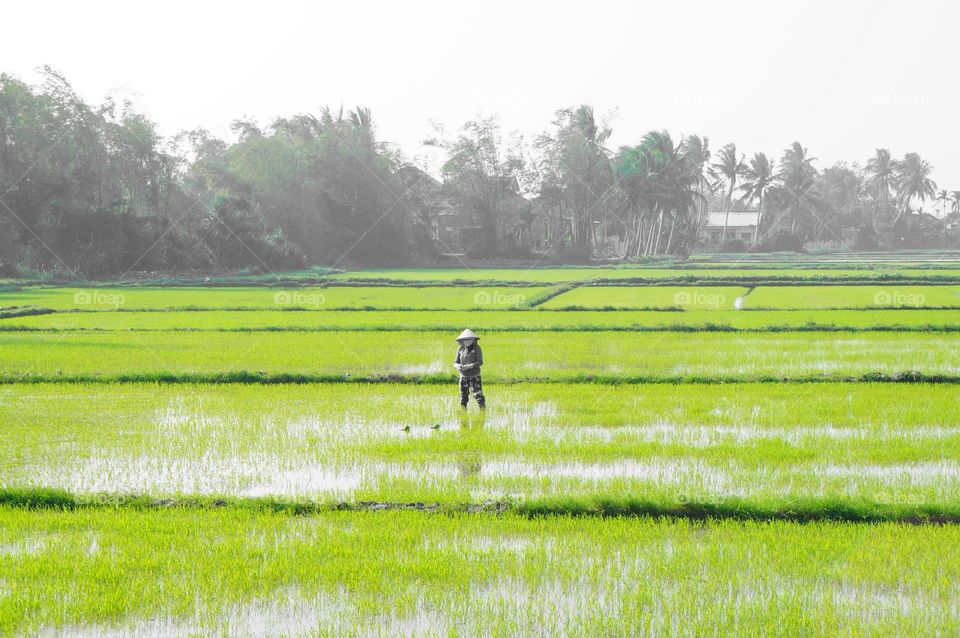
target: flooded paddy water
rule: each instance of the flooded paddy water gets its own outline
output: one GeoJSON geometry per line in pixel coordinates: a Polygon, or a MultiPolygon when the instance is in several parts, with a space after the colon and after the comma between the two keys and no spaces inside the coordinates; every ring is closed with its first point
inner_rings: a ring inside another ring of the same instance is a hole
{"type": "MultiPolygon", "coordinates": [[[[816,309],[844,296],[835,290],[805,311],[757,311],[756,304],[777,301],[776,292],[733,285],[701,297],[694,288],[631,290],[626,306],[657,311],[478,310],[491,327],[485,331],[487,411],[460,412],[447,324],[463,318],[452,311],[361,311],[371,299],[390,308],[433,308],[441,291],[418,289],[407,301],[403,289],[318,291],[338,310],[270,310],[276,291],[258,290],[237,298],[245,310],[185,310],[208,293],[192,289],[166,313],[169,291],[147,290],[129,297],[132,312],[65,312],[18,319],[0,333],[0,524],[0,634],[59,636],[276,635],[486,636],[491,635],[901,635],[921,626],[930,636],[960,633],[960,562],[941,548],[957,546],[960,481],[960,362],[956,330],[928,328],[957,322],[945,309],[885,311],[867,319],[853,311],[816,309]],[[943,377],[944,383],[863,382],[907,373],[943,377]],[[843,324],[896,326],[907,317],[911,331],[846,329],[843,324]],[[696,333],[661,329],[679,324],[719,328],[696,333]],[[839,330],[809,330],[812,320],[839,330]],[[914,525],[876,523],[888,516],[914,525]]],[[[584,288],[550,297],[548,307],[615,307],[618,291],[584,288]]],[[[483,300],[472,292],[441,292],[467,309],[483,300]]],[[[70,302],[60,288],[34,295],[60,305],[70,302]]]]}
{"type": "Polygon", "coordinates": [[[949,408],[960,400],[950,386],[843,384],[818,385],[819,399],[786,401],[761,383],[729,387],[697,386],[604,386],[550,384],[491,387],[491,407],[484,413],[458,411],[455,389],[442,386],[235,386],[230,393],[219,387],[127,385],[108,410],[98,396],[110,393],[110,385],[38,385],[1,388],[3,417],[22,430],[42,430],[45,434],[0,464],[0,488],[49,487],[88,497],[147,495],[159,498],[199,496],[262,497],[308,502],[401,501],[475,502],[491,499],[642,497],[661,501],[686,500],[705,502],[735,498],[758,503],[811,496],[871,502],[904,499],[913,504],[946,504],[960,498],[960,417],[949,408]],[[50,418],[33,410],[39,400],[56,407],[50,418]],[[931,401],[942,401],[944,409],[933,413],[922,408],[931,401]],[[939,449],[938,455],[917,459],[918,449],[939,449]],[[917,405],[901,402],[903,392],[912,392],[917,405]]]}
{"type": "MultiPolygon", "coordinates": [[[[960,593],[937,574],[958,574],[960,562],[933,549],[958,542],[956,528],[777,523],[656,521],[650,519],[590,520],[426,515],[413,513],[330,513],[305,517],[253,512],[170,510],[141,513],[110,509],[102,513],[46,513],[41,520],[12,516],[0,530],[0,537],[54,526],[61,530],[43,551],[75,557],[74,574],[60,574],[47,581],[48,595],[71,602],[60,616],[42,610],[26,619],[21,611],[10,614],[37,636],[176,636],[221,634],[243,636],[324,635],[369,635],[373,636],[606,635],[641,626],[655,633],[698,634],[716,627],[768,634],[799,627],[810,633],[864,633],[922,625],[947,634],[956,629],[960,593]],[[85,610],[103,590],[103,584],[80,589],[76,579],[111,572],[111,563],[142,562],[125,582],[136,592],[149,583],[164,583],[164,589],[122,602],[123,617],[93,621],[84,619],[85,610]],[[84,554],[80,549],[92,530],[110,553],[84,554]],[[209,568],[234,566],[255,556],[262,566],[254,573],[209,568]],[[895,546],[911,552],[909,561],[888,559],[895,546]],[[245,534],[224,537],[239,525],[245,534]]],[[[42,565],[43,554],[20,554],[6,562],[6,578],[27,588],[11,591],[0,610],[30,594],[26,578],[42,565]]]]}

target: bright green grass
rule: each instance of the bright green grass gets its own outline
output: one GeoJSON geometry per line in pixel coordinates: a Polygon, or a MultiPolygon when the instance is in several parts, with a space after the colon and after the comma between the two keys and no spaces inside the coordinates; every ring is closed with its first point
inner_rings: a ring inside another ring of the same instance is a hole
{"type": "Polygon", "coordinates": [[[921,307],[940,308],[960,307],[960,286],[906,286],[888,285],[884,286],[828,286],[758,287],[745,298],[744,307],[752,309],[868,308],[917,308],[921,307]]]}
{"type": "Polygon", "coordinates": [[[734,309],[734,302],[748,291],[744,287],[675,287],[671,286],[641,287],[624,287],[604,286],[602,287],[579,287],[554,297],[539,306],[548,309],[580,308],[589,309],[616,308],[621,309],[638,309],[673,308],[692,311],[703,310],[727,310],[734,309]]]}
{"type": "Polygon", "coordinates": [[[757,263],[774,264],[781,268],[792,267],[813,267],[836,264],[849,268],[864,268],[882,266],[894,268],[905,266],[954,267],[960,263],[960,251],[924,250],[900,250],[891,252],[869,252],[818,254],[784,253],[760,253],[744,254],[706,253],[690,255],[688,262],[695,263],[732,266],[757,263]]]}
{"type": "Polygon", "coordinates": [[[941,278],[960,280],[960,267],[939,269],[901,268],[887,264],[860,264],[854,268],[822,268],[815,265],[804,268],[784,268],[752,264],[738,267],[678,267],[674,268],[631,266],[592,268],[562,267],[558,268],[540,267],[528,269],[518,268],[492,268],[474,269],[460,268],[438,269],[386,269],[353,271],[331,275],[330,279],[363,281],[377,280],[457,282],[474,282],[479,281],[557,283],[597,280],[638,279],[642,280],[681,279],[692,280],[785,279],[837,280],[850,279],[867,279],[891,276],[916,279],[941,278]]]}
{"type": "Polygon", "coordinates": [[[895,506],[907,514],[928,506],[954,512],[960,499],[960,391],[953,385],[860,383],[801,385],[772,384],[611,386],[547,384],[486,387],[490,405],[483,419],[473,407],[466,417],[459,412],[456,386],[376,385],[281,385],[275,386],[18,384],[0,387],[0,489],[61,488],[86,502],[128,495],[266,497],[304,502],[421,501],[453,505],[497,499],[558,504],[646,501],[667,509],[688,502],[721,506],[736,500],[743,511],[787,511],[800,506],[867,508],[895,506]]]}
{"type": "MultiPolygon", "coordinates": [[[[249,287],[227,288],[36,288],[0,293],[0,307],[35,306],[60,310],[92,311],[170,309],[255,310],[413,309],[432,310],[487,310],[521,308],[536,304],[554,291],[548,287],[469,287],[437,286],[433,287],[345,287],[272,289],[249,287]]],[[[960,287],[950,286],[761,286],[745,297],[745,307],[786,309],[843,308],[960,307],[960,287]]],[[[748,291],[743,287],[679,286],[589,286],[576,288],[549,299],[538,307],[549,309],[577,308],[592,309],[677,309],[689,311],[733,309],[736,300],[748,291]]]]}
{"type": "Polygon", "coordinates": [[[36,306],[61,310],[116,310],[205,308],[210,309],[253,309],[280,310],[299,309],[318,310],[352,308],[373,308],[392,309],[405,308],[453,310],[510,308],[526,305],[550,290],[544,287],[505,288],[501,287],[474,288],[470,287],[361,287],[291,288],[281,289],[246,287],[231,288],[40,288],[0,293],[0,306],[36,306]]]}
{"type": "Polygon", "coordinates": [[[479,330],[553,330],[716,329],[727,328],[741,330],[844,328],[924,329],[929,328],[960,329],[960,313],[954,310],[898,309],[894,310],[816,310],[772,311],[696,310],[681,312],[646,311],[581,311],[571,312],[546,310],[516,311],[327,311],[323,312],[245,311],[71,312],[12,318],[0,320],[0,331],[25,329],[48,330],[400,330],[432,330],[458,333],[466,326],[479,330]]]}
{"type": "Polygon", "coordinates": [[[0,570],[4,595],[0,599],[0,632],[35,635],[42,632],[139,635],[501,636],[748,635],[955,635],[960,629],[956,612],[960,560],[952,549],[960,543],[958,527],[716,522],[701,524],[644,519],[609,520],[429,515],[414,513],[333,513],[304,517],[229,509],[219,510],[96,510],[74,513],[0,510],[0,570]]]}
{"type": "MultiPolygon", "coordinates": [[[[916,371],[929,375],[957,375],[960,371],[960,333],[937,333],[754,333],[490,332],[482,335],[486,363],[485,380],[572,379],[590,375],[622,379],[667,378],[678,380],[694,378],[756,379],[769,377],[801,378],[820,375],[854,375],[916,371]]],[[[183,375],[215,375],[238,372],[324,376],[379,377],[389,375],[412,377],[453,374],[454,334],[450,332],[325,332],[0,332],[0,375],[7,377],[26,375],[58,376],[95,375],[107,380],[120,375],[149,376],[164,373],[183,375]]]]}
{"type": "Polygon", "coordinates": [[[747,309],[790,309],[937,308],[960,307],[960,287],[952,286],[760,286],[741,299],[748,290],[744,288],[699,286],[693,287],[582,286],[556,296],[541,305],[545,309],[596,309],[607,308],[620,309],[675,308],[687,310],[727,310],[735,308],[738,304],[747,309]]]}
{"type": "MultiPolygon", "coordinates": [[[[68,513],[0,508],[0,634],[378,635],[952,635],[958,633],[958,527],[620,520],[556,516],[556,512],[650,512],[755,517],[951,520],[960,518],[960,386],[949,384],[792,383],[615,385],[584,383],[582,376],[745,379],[920,370],[929,374],[960,375],[960,337],[945,333],[726,333],[508,332],[503,328],[603,328],[721,324],[742,327],[957,325],[956,310],[607,312],[473,311],[482,288],[391,289],[354,291],[333,299],[331,289],[298,290],[326,295],[315,307],[452,308],[444,311],[362,312],[87,312],[3,320],[5,326],[134,332],[0,332],[0,375],[9,382],[24,373],[55,377],[237,373],[421,377],[444,384],[215,385],[114,383],[0,384],[0,498],[59,489],[80,508],[68,513]],[[453,337],[465,325],[483,330],[489,411],[459,415],[452,375],[453,337]],[[438,503],[443,514],[328,512],[305,517],[266,511],[330,505],[342,502],[438,503]],[[555,514],[543,519],[450,514],[479,503],[504,503],[517,512],[555,514]],[[222,495],[224,507],[138,507],[159,498],[210,503],[222,495]],[[327,332],[214,332],[258,327],[320,329],[327,332]],[[579,383],[497,383],[538,377],[579,383]]],[[[123,308],[276,308],[275,289],[123,289],[123,308]]],[[[545,295],[549,288],[504,288],[503,294],[545,295]]]]}
{"type": "Polygon", "coordinates": [[[594,309],[603,308],[614,308],[632,310],[640,310],[654,308],[676,308],[682,310],[733,310],[736,299],[747,292],[747,288],[716,287],[669,286],[603,286],[599,287],[576,288],[555,297],[540,306],[553,309],[576,308],[594,309]]]}

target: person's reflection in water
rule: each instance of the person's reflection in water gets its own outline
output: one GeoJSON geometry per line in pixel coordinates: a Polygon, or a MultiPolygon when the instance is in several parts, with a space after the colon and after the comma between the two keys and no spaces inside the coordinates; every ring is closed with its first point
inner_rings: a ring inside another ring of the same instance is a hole
{"type": "Polygon", "coordinates": [[[460,439],[458,443],[457,459],[456,463],[460,477],[464,482],[476,483],[482,468],[482,461],[480,453],[480,448],[486,417],[486,411],[482,410],[477,413],[471,414],[464,410],[460,411],[460,439]]]}

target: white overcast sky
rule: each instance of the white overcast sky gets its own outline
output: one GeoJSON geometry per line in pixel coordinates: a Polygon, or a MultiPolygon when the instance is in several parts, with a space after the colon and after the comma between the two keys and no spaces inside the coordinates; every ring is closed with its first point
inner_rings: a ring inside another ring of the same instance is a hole
{"type": "Polygon", "coordinates": [[[825,166],[839,160],[864,162],[877,146],[889,147],[896,156],[915,150],[934,165],[939,187],[960,190],[960,3],[954,0],[866,1],[838,0],[775,1],[543,2],[296,2],[281,0],[266,2],[38,2],[7,3],[3,11],[0,69],[29,81],[37,80],[36,68],[47,63],[63,73],[83,97],[96,102],[112,91],[132,98],[167,133],[202,126],[227,137],[229,121],[245,115],[266,124],[276,116],[317,110],[320,105],[370,106],[381,138],[398,144],[411,158],[423,154],[420,142],[431,133],[430,119],[452,128],[479,113],[498,113],[505,129],[534,135],[548,126],[556,109],[587,102],[612,119],[612,146],[635,143],[647,130],[665,128],[675,136],[693,133],[709,136],[713,150],[732,140],[747,155],[759,150],[778,157],[785,146],[797,139],[825,166]]]}

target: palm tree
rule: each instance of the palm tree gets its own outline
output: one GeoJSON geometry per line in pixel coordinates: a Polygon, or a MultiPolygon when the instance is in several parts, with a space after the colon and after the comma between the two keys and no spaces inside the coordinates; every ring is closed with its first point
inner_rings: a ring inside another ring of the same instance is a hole
{"type": "Polygon", "coordinates": [[[873,157],[868,160],[865,169],[869,177],[866,181],[867,188],[885,204],[887,203],[894,180],[896,171],[897,161],[892,159],[889,149],[879,148],[873,157]]]}
{"type": "Polygon", "coordinates": [[[594,111],[592,106],[584,104],[579,106],[575,112],[575,121],[584,138],[597,147],[602,147],[603,143],[611,136],[613,130],[608,127],[598,124],[594,111]]]}
{"type": "Polygon", "coordinates": [[[711,157],[709,146],[709,138],[693,135],[682,142],[682,152],[686,162],[693,174],[696,184],[698,198],[697,207],[697,219],[696,223],[698,230],[701,224],[706,201],[705,188],[709,188],[706,173],[711,157]]]}
{"type": "Polygon", "coordinates": [[[669,253],[674,245],[674,237],[679,223],[683,239],[689,239],[690,234],[682,231],[691,225],[687,218],[695,202],[697,181],[695,172],[690,166],[682,150],[683,145],[675,145],[667,131],[651,131],[645,135],[640,145],[633,147],[622,147],[614,160],[614,171],[633,211],[636,225],[628,252],[632,249],[634,254],[661,254],[660,247],[664,229],[664,218],[668,215],[671,224],[663,253],[669,253]]]}
{"type": "Polygon", "coordinates": [[[650,207],[650,193],[653,189],[654,172],[649,155],[642,146],[631,147],[625,146],[620,148],[613,160],[613,170],[620,188],[625,195],[632,224],[628,224],[626,255],[639,255],[644,244],[643,231],[645,224],[645,213],[650,207]]]}
{"type": "Polygon", "coordinates": [[[733,192],[736,187],[738,179],[746,170],[743,155],[738,160],[736,145],[728,142],[718,153],[718,161],[711,165],[717,175],[726,181],[728,186],[725,204],[725,216],[722,237],[722,241],[726,242],[728,224],[733,192]]]}
{"type": "Polygon", "coordinates": [[[670,135],[665,131],[651,131],[646,134],[641,142],[640,148],[646,157],[646,165],[650,171],[650,179],[647,183],[647,198],[652,207],[653,216],[649,238],[645,252],[654,254],[658,254],[662,235],[664,213],[669,209],[672,213],[671,202],[671,185],[677,153],[670,135]]]}
{"type": "Polygon", "coordinates": [[[779,189],[783,192],[786,209],[789,213],[791,218],[791,234],[795,234],[798,216],[802,209],[812,210],[817,200],[813,189],[818,173],[811,163],[817,158],[807,157],[807,150],[796,140],[792,145],[785,150],[781,160],[781,166],[776,178],[780,181],[779,189]]]}
{"type": "Polygon", "coordinates": [[[951,196],[952,204],[952,211],[956,213],[960,213],[960,191],[953,191],[951,196]]]}
{"type": "Polygon", "coordinates": [[[941,202],[942,208],[942,212],[946,215],[946,205],[950,198],[949,192],[945,188],[938,193],[936,197],[936,201],[941,202]]]}
{"type": "Polygon", "coordinates": [[[754,238],[754,246],[758,243],[763,210],[763,200],[767,190],[772,186],[776,179],[776,171],[774,162],[761,152],[757,152],[752,158],[749,166],[745,172],[745,182],[740,188],[749,201],[758,200],[757,229],[754,238]]]}
{"type": "Polygon", "coordinates": [[[896,196],[902,207],[903,212],[909,210],[909,202],[915,198],[920,200],[921,204],[928,198],[935,198],[936,183],[928,177],[932,169],[928,162],[921,159],[917,153],[909,153],[897,164],[896,177],[896,196]]]}

